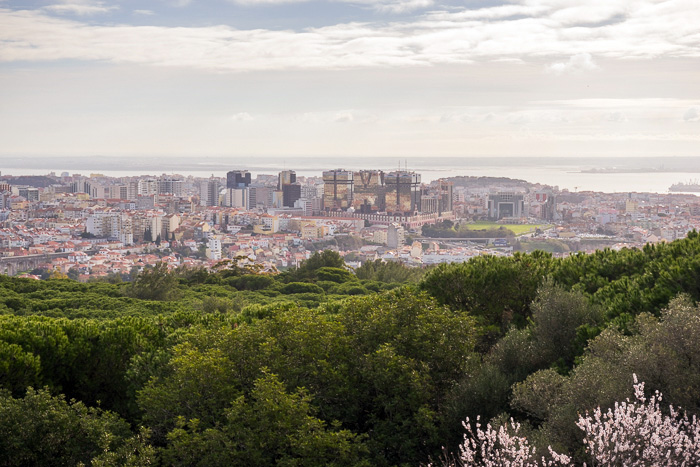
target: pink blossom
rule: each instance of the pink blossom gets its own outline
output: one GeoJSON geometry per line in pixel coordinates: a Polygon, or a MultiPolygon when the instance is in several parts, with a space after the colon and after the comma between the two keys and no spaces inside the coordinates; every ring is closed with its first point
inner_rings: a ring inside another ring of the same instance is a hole
{"type": "Polygon", "coordinates": [[[689,419],[687,415],[669,405],[669,415],[663,414],[660,408],[661,395],[658,391],[647,401],[644,392],[644,382],[638,382],[634,374],[635,401],[628,400],[616,404],[605,413],[599,408],[579,419],[576,425],[585,432],[584,443],[594,465],[609,466],[616,465],[633,467],[642,466],[700,466],[700,425],[695,416],[689,419]]]}
{"type": "MultiPolygon", "coordinates": [[[[660,408],[662,396],[657,390],[647,403],[643,385],[634,374],[635,401],[616,402],[613,408],[604,413],[599,406],[591,415],[581,416],[576,424],[584,433],[583,441],[593,466],[656,467],[690,467],[700,465],[700,424],[695,416],[691,418],[669,405],[669,414],[665,415],[660,408]]],[[[548,467],[573,465],[571,457],[556,452],[549,446],[547,456],[537,457],[535,447],[530,446],[528,439],[520,434],[520,424],[511,419],[509,423],[494,430],[490,423],[483,428],[479,416],[472,427],[468,418],[462,423],[466,430],[456,461],[443,462],[448,466],[459,465],[485,467],[548,467]]]]}

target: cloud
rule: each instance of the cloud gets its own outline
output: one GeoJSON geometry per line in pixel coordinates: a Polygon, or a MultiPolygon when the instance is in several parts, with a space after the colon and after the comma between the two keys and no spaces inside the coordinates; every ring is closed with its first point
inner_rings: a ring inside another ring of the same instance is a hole
{"type": "MultiPolygon", "coordinates": [[[[466,109],[468,110],[456,111],[442,114],[439,119],[439,123],[471,123],[487,121],[491,118],[486,115],[482,114],[479,109],[466,109]]],[[[494,116],[496,114],[490,113],[494,116]]]]}
{"type": "Polygon", "coordinates": [[[517,58],[498,58],[491,61],[498,63],[502,63],[515,64],[520,65],[525,64],[525,61],[521,59],[517,58]]]}
{"type": "Polygon", "coordinates": [[[365,110],[345,110],[328,111],[308,112],[300,114],[295,114],[290,117],[292,121],[316,125],[331,124],[368,124],[375,123],[380,119],[374,114],[365,110]]]}
{"type": "MultiPolygon", "coordinates": [[[[591,0],[590,10],[573,12],[579,2],[572,0],[522,0],[516,4],[477,9],[431,12],[404,21],[342,23],[325,27],[296,30],[237,29],[224,24],[205,27],[186,27],[97,25],[50,16],[43,11],[0,9],[0,61],[53,61],[62,59],[171,66],[237,72],[261,70],[411,67],[507,60],[526,63],[552,61],[546,70],[555,74],[596,69],[595,59],[648,59],[658,57],[700,58],[700,39],[696,25],[700,23],[700,11],[691,0],[671,0],[661,3],[650,0],[591,0]],[[581,22],[604,21],[592,27],[582,26],[581,22]]],[[[368,8],[398,10],[429,4],[434,0],[352,0],[368,8]]],[[[72,1],[56,5],[88,13],[110,8],[101,3],[72,1]]]]}
{"type": "Polygon", "coordinates": [[[176,7],[183,7],[187,6],[192,3],[192,0],[164,0],[165,2],[171,6],[176,7]]]}
{"type": "Polygon", "coordinates": [[[384,0],[374,1],[370,0],[365,2],[350,2],[353,3],[366,3],[373,9],[380,12],[398,14],[410,12],[431,7],[435,2],[432,0],[384,0]]]}
{"type": "Polygon", "coordinates": [[[635,111],[649,109],[658,109],[675,111],[680,108],[686,108],[694,106],[695,100],[671,98],[588,98],[586,99],[574,99],[554,100],[534,101],[533,104],[545,106],[550,106],[569,107],[585,109],[596,109],[609,110],[613,111],[617,109],[631,109],[635,111]]]}
{"type": "Polygon", "coordinates": [[[375,115],[366,111],[347,110],[337,112],[331,116],[329,114],[319,115],[319,120],[323,121],[327,121],[331,120],[336,123],[356,123],[363,124],[374,123],[378,121],[378,117],[375,115]]]}
{"type": "Polygon", "coordinates": [[[81,16],[88,16],[98,14],[104,14],[114,10],[118,9],[118,6],[105,6],[103,1],[94,2],[87,0],[65,0],[63,2],[46,6],[41,9],[60,14],[69,14],[81,16]]]}
{"type": "Polygon", "coordinates": [[[254,117],[250,114],[246,112],[240,112],[231,116],[230,119],[233,121],[240,122],[253,121],[254,117]]]}
{"type": "MultiPolygon", "coordinates": [[[[231,3],[244,6],[252,6],[250,7],[259,6],[267,6],[280,4],[297,3],[305,3],[311,0],[227,0],[231,3]]],[[[192,0],[179,0],[182,2],[186,2],[188,3],[192,0]]]]}
{"type": "Polygon", "coordinates": [[[625,113],[621,112],[611,112],[606,114],[605,114],[604,118],[606,121],[623,123],[628,121],[628,119],[625,113]]]}
{"type": "Polygon", "coordinates": [[[354,120],[354,116],[352,112],[340,112],[342,113],[337,113],[334,118],[335,123],[352,123],[354,120]]]}
{"type": "Polygon", "coordinates": [[[547,66],[546,70],[552,73],[559,75],[566,73],[588,71],[598,69],[598,65],[594,62],[590,53],[580,53],[570,57],[567,61],[553,63],[547,66]]]}
{"type": "Polygon", "coordinates": [[[683,119],[686,122],[699,122],[700,120],[700,108],[696,107],[690,107],[685,113],[683,119]]]}
{"type": "Polygon", "coordinates": [[[146,16],[150,16],[155,14],[154,11],[150,10],[142,9],[136,9],[138,10],[133,10],[133,12],[132,13],[136,15],[146,16]]]}
{"type": "Polygon", "coordinates": [[[467,9],[457,12],[440,11],[428,13],[428,18],[435,21],[457,21],[494,20],[502,20],[517,17],[533,17],[547,12],[549,8],[543,5],[520,5],[508,4],[504,5],[474,9],[467,9]]]}
{"type": "MultiPolygon", "coordinates": [[[[347,3],[374,10],[380,12],[398,14],[410,12],[421,9],[425,9],[434,5],[434,0],[329,0],[334,3],[347,3]]],[[[298,3],[304,3],[312,0],[228,0],[229,2],[245,6],[265,6],[281,4],[298,3]]]]}

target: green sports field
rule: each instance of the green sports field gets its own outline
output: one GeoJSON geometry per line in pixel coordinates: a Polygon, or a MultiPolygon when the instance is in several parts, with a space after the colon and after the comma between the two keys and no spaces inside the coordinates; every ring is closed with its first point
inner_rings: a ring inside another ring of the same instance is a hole
{"type": "Polygon", "coordinates": [[[512,231],[516,236],[531,232],[538,228],[542,230],[548,229],[552,226],[548,224],[500,224],[493,222],[476,222],[478,223],[462,224],[461,223],[460,228],[466,228],[469,230],[474,230],[497,229],[500,227],[504,227],[512,231]]]}

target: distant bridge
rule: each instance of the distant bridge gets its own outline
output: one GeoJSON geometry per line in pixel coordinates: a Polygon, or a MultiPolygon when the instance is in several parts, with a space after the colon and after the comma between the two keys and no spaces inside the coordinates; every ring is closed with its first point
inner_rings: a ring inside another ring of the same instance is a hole
{"type": "Polygon", "coordinates": [[[53,259],[58,258],[67,257],[72,253],[66,252],[60,253],[51,253],[36,255],[0,257],[0,273],[6,275],[13,276],[21,272],[33,270],[41,265],[48,263],[53,259]]]}

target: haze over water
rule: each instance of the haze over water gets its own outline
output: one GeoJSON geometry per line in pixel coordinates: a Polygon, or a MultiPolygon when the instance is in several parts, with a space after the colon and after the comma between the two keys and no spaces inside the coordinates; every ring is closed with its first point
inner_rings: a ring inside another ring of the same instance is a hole
{"type": "Polygon", "coordinates": [[[635,192],[667,193],[672,184],[700,178],[700,161],[687,157],[663,158],[547,158],[525,157],[488,158],[430,157],[401,159],[384,157],[371,158],[367,157],[330,158],[312,157],[258,157],[245,159],[240,157],[206,157],[176,158],[158,157],[136,158],[92,157],[58,158],[38,157],[30,158],[7,158],[0,162],[3,175],[40,174],[68,172],[86,175],[97,173],[115,177],[170,173],[199,177],[224,176],[227,171],[237,169],[250,170],[254,176],[261,174],[275,174],[284,169],[295,170],[299,176],[320,176],[322,171],[339,167],[352,170],[373,169],[388,171],[406,169],[420,173],[424,184],[439,178],[459,176],[475,176],[506,177],[555,186],[572,191],[635,192]],[[590,169],[604,170],[598,173],[582,172],[590,169]]]}

